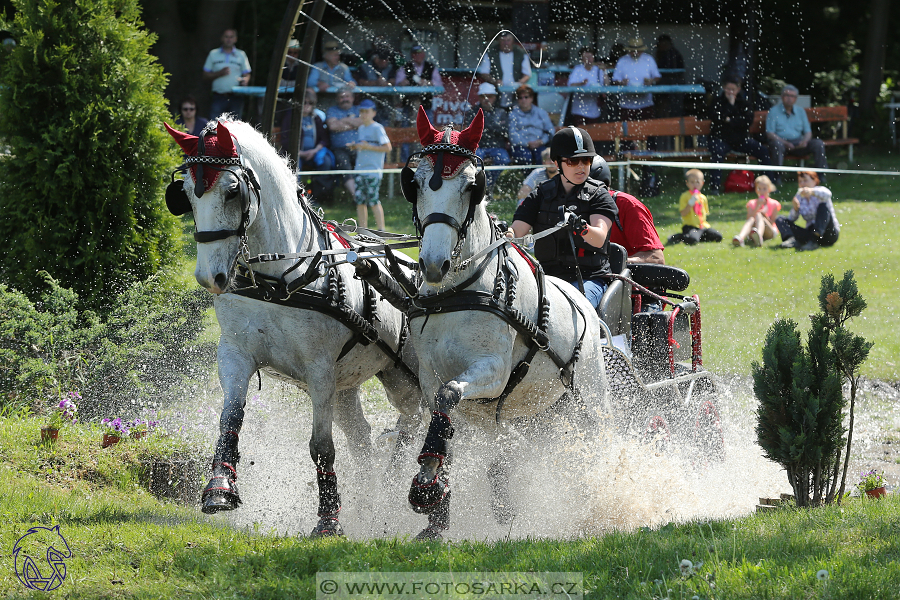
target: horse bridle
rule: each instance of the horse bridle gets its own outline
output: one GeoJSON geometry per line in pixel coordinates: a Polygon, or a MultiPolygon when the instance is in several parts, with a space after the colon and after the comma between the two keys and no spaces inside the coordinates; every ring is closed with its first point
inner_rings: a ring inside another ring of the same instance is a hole
{"type": "Polygon", "coordinates": [[[194,193],[199,199],[206,191],[203,175],[204,167],[220,171],[226,171],[235,176],[239,183],[239,192],[241,197],[242,215],[238,229],[231,229],[208,231],[195,231],[193,238],[199,243],[207,243],[237,236],[245,240],[250,220],[250,190],[255,195],[258,209],[260,204],[260,186],[255,171],[246,163],[237,139],[232,137],[238,157],[218,157],[205,155],[205,140],[208,130],[204,129],[199,136],[196,156],[186,157],[183,163],[171,173],[171,181],[166,190],[166,204],[172,214],[180,216],[193,210],[184,187],[184,179],[175,179],[176,173],[187,172],[191,167],[196,166],[194,193]],[[228,167],[237,167],[237,172],[233,169],[228,167]]]}
{"type": "Polygon", "coordinates": [[[411,154],[401,172],[401,191],[407,201],[413,205],[413,218],[418,236],[423,236],[425,228],[430,224],[441,223],[448,225],[456,231],[459,240],[453,254],[458,254],[459,249],[465,239],[468,229],[474,218],[475,208],[483,200],[486,183],[483,159],[470,150],[450,141],[452,129],[448,126],[444,130],[442,141],[426,146],[422,150],[411,154]],[[443,184],[442,174],[444,153],[461,156],[472,161],[478,169],[470,194],[467,214],[462,224],[451,216],[444,213],[431,213],[420,221],[417,208],[418,186],[415,180],[415,171],[409,166],[411,161],[422,158],[429,154],[436,154],[433,176],[429,179],[429,187],[436,192],[443,184]]]}

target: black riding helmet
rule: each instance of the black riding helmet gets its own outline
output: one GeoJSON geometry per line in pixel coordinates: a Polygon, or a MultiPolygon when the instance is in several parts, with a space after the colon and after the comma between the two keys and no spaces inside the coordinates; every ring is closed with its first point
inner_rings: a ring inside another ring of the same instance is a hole
{"type": "Polygon", "coordinates": [[[550,143],[550,152],[551,160],[560,163],[563,159],[568,158],[584,157],[591,158],[596,156],[593,142],[587,132],[583,129],[572,126],[568,126],[555,133],[550,143]]]}
{"type": "Polygon", "coordinates": [[[598,155],[593,158],[593,160],[589,176],[593,179],[598,180],[606,184],[608,189],[611,185],[611,172],[607,163],[603,157],[598,155]]]}

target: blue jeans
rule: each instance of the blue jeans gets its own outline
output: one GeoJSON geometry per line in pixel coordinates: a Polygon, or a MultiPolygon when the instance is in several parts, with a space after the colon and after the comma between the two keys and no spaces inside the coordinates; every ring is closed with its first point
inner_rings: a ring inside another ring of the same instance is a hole
{"type": "Polygon", "coordinates": [[[526,146],[512,146],[512,163],[519,165],[538,165],[542,164],[541,152],[548,146],[542,145],[533,149],[526,146]]]}
{"type": "MultiPolygon", "coordinates": [[[[475,154],[483,159],[490,159],[491,164],[496,166],[503,165],[507,165],[511,162],[509,154],[504,148],[478,148],[475,154]]],[[[498,170],[486,171],[488,190],[492,188],[502,171],[498,170]]]]}
{"type": "Polygon", "coordinates": [[[775,224],[784,240],[796,237],[798,247],[813,239],[821,246],[831,246],[838,240],[839,234],[826,204],[820,203],[817,207],[815,221],[804,228],[782,216],[777,218],[775,224]]]}
{"type": "MultiPolygon", "coordinates": [[[[741,152],[754,156],[757,160],[759,164],[770,164],[770,155],[768,149],[755,139],[747,137],[740,144],[732,145],[721,138],[709,137],[709,148],[711,156],[711,161],[715,163],[725,163],[725,157],[730,150],[741,152]]],[[[710,173],[710,186],[718,189],[721,176],[721,171],[717,169],[712,169],[710,173]]],[[[770,177],[775,178],[775,173],[765,173],[770,177]]]]}
{"type": "MultiPolygon", "coordinates": [[[[584,279],[584,294],[594,308],[598,308],[604,294],[608,285],[607,280],[596,278],[598,279],[584,279]]],[[[568,282],[580,291],[579,286],[579,282],[578,279],[568,282]]]]}
{"type": "Polygon", "coordinates": [[[245,99],[243,95],[231,94],[225,94],[213,93],[210,114],[210,119],[216,119],[224,112],[228,112],[234,114],[237,118],[241,118],[245,99]]]}

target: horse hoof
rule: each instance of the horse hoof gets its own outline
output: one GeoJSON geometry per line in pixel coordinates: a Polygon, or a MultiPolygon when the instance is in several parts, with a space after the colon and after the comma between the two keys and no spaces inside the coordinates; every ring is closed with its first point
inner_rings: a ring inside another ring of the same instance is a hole
{"type": "Polygon", "coordinates": [[[206,514],[215,514],[222,511],[226,511],[235,510],[241,502],[239,498],[233,494],[221,493],[222,494],[212,493],[207,495],[203,498],[201,510],[206,514]]]}
{"type": "Polygon", "coordinates": [[[418,541],[442,541],[443,537],[442,532],[444,528],[435,524],[430,524],[417,535],[415,539],[418,541]]]}
{"type": "Polygon", "coordinates": [[[428,514],[434,511],[440,504],[449,491],[449,481],[436,474],[433,480],[425,484],[418,483],[418,476],[414,476],[408,496],[408,500],[411,508],[414,512],[421,514],[428,514]]]}
{"type": "Polygon", "coordinates": [[[337,518],[331,517],[322,517],[312,531],[310,537],[316,538],[329,537],[344,537],[344,531],[337,518]]]}

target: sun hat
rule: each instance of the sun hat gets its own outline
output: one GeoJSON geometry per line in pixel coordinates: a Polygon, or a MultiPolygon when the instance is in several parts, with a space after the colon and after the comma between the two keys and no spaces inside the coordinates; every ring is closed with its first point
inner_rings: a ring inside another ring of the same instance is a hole
{"type": "Polygon", "coordinates": [[[424,49],[422,45],[418,44],[414,44],[411,48],[411,53],[422,52],[424,52],[424,49]]]}
{"type": "Polygon", "coordinates": [[[376,104],[373,100],[369,99],[365,99],[360,102],[359,107],[361,109],[376,109],[376,104]]]}
{"type": "Polygon", "coordinates": [[[642,38],[638,37],[634,37],[629,39],[625,47],[626,51],[646,51],[647,47],[643,42],[642,38]]]}
{"type": "Polygon", "coordinates": [[[327,51],[340,50],[340,44],[336,41],[328,41],[323,44],[323,51],[327,51]]]}
{"type": "Polygon", "coordinates": [[[479,96],[484,95],[497,95],[497,91],[496,87],[492,84],[488,82],[482,82],[479,87],[477,93],[479,96]]]}
{"type": "Polygon", "coordinates": [[[295,49],[300,48],[300,44],[299,41],[295,39],[291,39],[288,45],[288,49],[295,49]]]}

